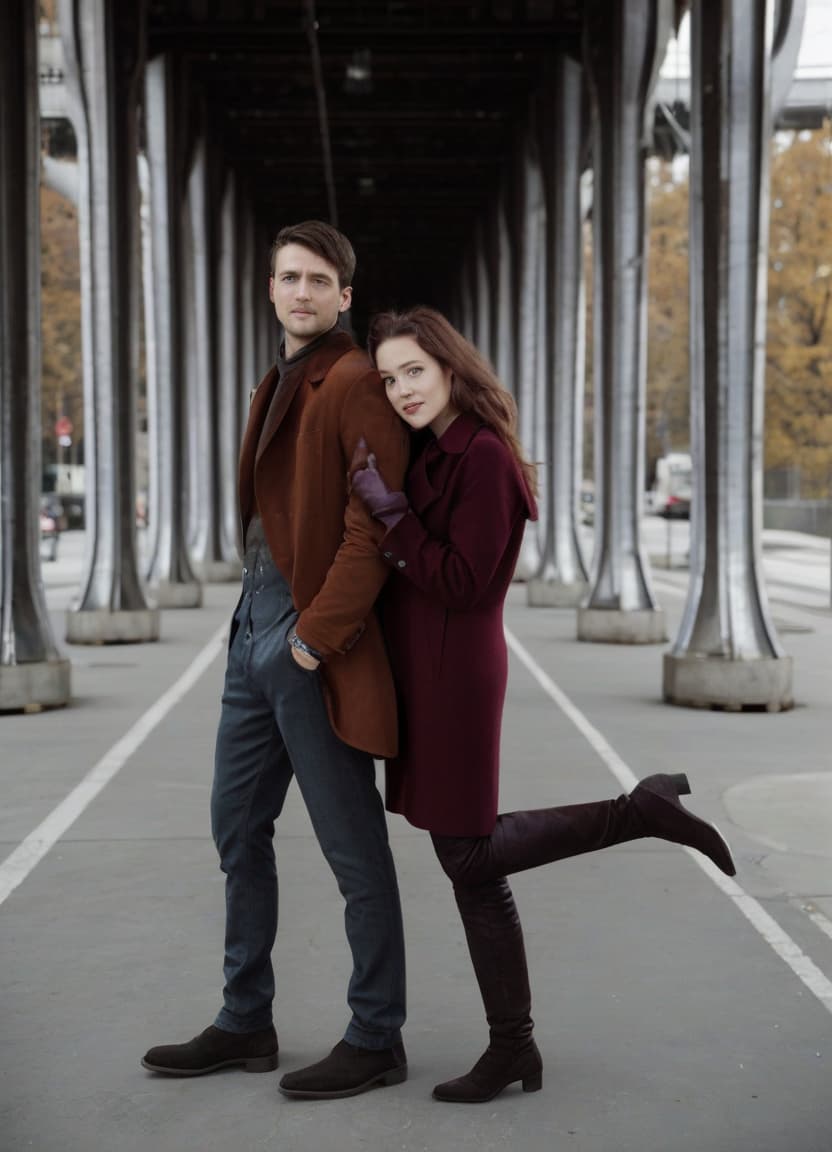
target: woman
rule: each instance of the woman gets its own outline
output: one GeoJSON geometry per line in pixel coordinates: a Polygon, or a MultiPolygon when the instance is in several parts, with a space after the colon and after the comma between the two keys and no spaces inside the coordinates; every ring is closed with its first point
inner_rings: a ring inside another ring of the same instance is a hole
{"type": "Polygon", "coordinates": [[[430,833],[441,866],[452,881],[490,1029],[490,1046],[468,1074],[435,1087],[434,1097],[447,1101],[485,1102],[519,1079],[526,1092],[542,1087],[542,1061],[532,1035],[529,986],[522,930],[506,875],[636,838],[654,836],[697,848],[730,876],[735,871],[729,848],[715,828],[682,808],[678,794],[690,792],[685,776],[658,775],[642,780],[630,795],[608,801],[497,815],[499,742],[508,663],[501,615],[527,520],[536,518],[534,469],[524,458],[515,434],[515,403],[477,352],[438,312],[420,306],[402,314],[381,314],[373,320],[368,345],[392,406],[414,433],[414,453],[404,493],[388,491],[371,453],[354,462],[353,489],[387,529],[379,547],[396,574],[385,589],[384,623],[402,710],[401,755],[387,763],[387,807],[430,833]]]}

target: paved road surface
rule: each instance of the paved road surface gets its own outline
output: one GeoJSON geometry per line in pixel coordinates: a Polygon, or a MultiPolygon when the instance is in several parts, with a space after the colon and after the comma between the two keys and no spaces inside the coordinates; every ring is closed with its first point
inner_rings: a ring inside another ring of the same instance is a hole
{"type": "MultiPolygon", "coordinates": [[[[391,831],[404,902],[409,962],[408,1082],[349,1101],[307,1105],[278,1097],[275,1076],[229,1072],[189,1082],[166,1081],[143,1072],[137,1060],[150,1044],[191,1037],[216,1010],[222,934],[222,882],[206,826],[212,750],[223,667],[221,631],[237,595],[234,586],[210,586],[203,610],[165,612],[161,644],[72,650],[74,706],[59,712],[0,718],[0,1152],[208,1152],[276,1149],[282,1152],[454,1152],[497,1149],[532,1152],[831,1152],[832,1140],[832,616],[828,608],[828,542],[791,538],[766,551],[774,611],[795,661],[797,706],[791,713],[738,715],[670,708],[660,702],[662,645],[637,649],[576,643],[573,612],[526,608],[522,587],[513,588],[506,616],[513,651],[504,738],[503,808],[567,803],[614,794],[637,776],[660,770],[688,771],[697,810],[719,821],[738,857],[737,883],[726,882],[677,847],[644,841],[518,876],[514,884],[526,928],[537,1035],[545,1060],[544,1091],[529,1096],[513,1089],[488,1106],[444,1106],[430,1100],[431,1085],[466,1068],[485,1044],[485,1029],[452,899],[424,835],[393,816],[391,831]]],[[[339,898],[294,789],[280,829],[281,934],[276,951],[282,1070],[325,1053],[343,1028],[347,963],[339,898]]],[[[58,562],[43,567],[56,628],[77,584],[81,538],[66,534],[58,562]]],[[[686,573],[675,567],[655,573],[673,635],[682,606],[686,573]]]]}

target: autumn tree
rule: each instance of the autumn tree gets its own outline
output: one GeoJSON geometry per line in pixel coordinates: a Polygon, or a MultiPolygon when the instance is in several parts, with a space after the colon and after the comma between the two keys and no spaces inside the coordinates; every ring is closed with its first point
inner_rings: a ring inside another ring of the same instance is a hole
{"type": "Polygon", "coordinates": [[[777,148],[772,165],[766,364],[766,468],[799,470],[800,494],[805,498],[825,498],[832,492],[832,124],[821,130],[797,135],[777,148]]]}
{"type": "MultiPolygon", "coordinates": [[[[815,131],[777,135],[772,148],[765,397],[765,467],[768,472],[788,468],[800,476],[800,494],[805,498],[829,497],[832,477],[832,133],[829,125],[815,131]]],[[[684,450],[689,442],[688,180],[675,178],[670,165],[656,161],[651,165],[648,276],[648,346],[647,439],[648,475],[657,457],[670,449],[684,450]]]]}
{"type": "Polygon", "coordinates": [[[42,185],[41,190],[41,287],[42,385],[42,425],[44,445],[44,464],[54,461],[56,445],[54,430],[55,420],[60,416],[68,416],[74,424],[73,440],[77,444],[83,436],[83,400],[79,250],[77,213],[73,203],[42,185]]]}

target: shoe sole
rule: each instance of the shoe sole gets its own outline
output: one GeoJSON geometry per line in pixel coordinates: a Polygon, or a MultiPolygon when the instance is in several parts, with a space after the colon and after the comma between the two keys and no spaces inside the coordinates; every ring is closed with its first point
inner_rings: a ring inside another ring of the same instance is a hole
{"type": "Polygon", "coordinates": [[[280,1085],[279,1090],[282,1094],[290,1098],[309,1099],[337,1099],[351,1097],[362,1093],[375,1087],[393,1086],[404,1082],[407,1078],[407,1066],[392,1069],[373,1077],[357,1086],[347,1089],[332,1091],[293,1089],[280,1085]]]}
{"type": "Polygon", "coordinates": [[[269,1056],[226,1060],[212,1065],[193,1069],[184,1069],[155,1065],[148,1062],[143,1058],[140,1063],[146,1070],[171,1077],[187,1078],[205,1075],[224,1068],[233,1067],[241,1067],[246,1071],[252,1073],[264,1073],[277,1069],[279,1064],[278,1053],[269,1056]]]}

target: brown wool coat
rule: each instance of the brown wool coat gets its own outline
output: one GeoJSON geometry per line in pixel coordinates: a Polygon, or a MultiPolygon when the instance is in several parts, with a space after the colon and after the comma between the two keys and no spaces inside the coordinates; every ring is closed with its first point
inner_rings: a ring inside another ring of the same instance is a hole
{"type": "Polygon", "coordinates": [[[409,447],[405,431],[386,398],[379,375],[346,333],[337,329],[318,349],[285,375],[277,402],[269,407],[278,382],[276,368],[267,373],[253,397],[241,451],[239,482],[241,517],[244,531],[255,510],[259,510],[271,555],[290,586],[298,615],[297,633],[326,657],[320,671],[333,730],[346,743],[379,757],[394,755],[397,747],[396,701],[390,669],[374,604],[389,572],[377,548],[384,528],[371,518],[360,500],[348,493],[349,464],[361,436],[374,448],[380,470],[391,489],[402,488],[409,447]]]}

